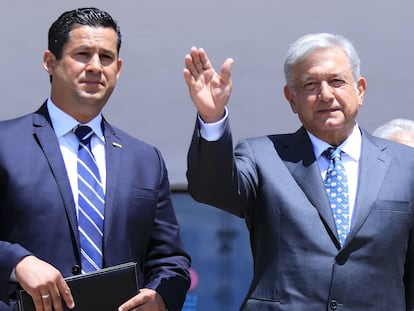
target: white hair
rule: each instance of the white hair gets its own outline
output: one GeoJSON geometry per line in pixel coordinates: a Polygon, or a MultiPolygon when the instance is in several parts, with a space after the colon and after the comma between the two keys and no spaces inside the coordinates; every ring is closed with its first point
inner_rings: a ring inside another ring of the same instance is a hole
{"type": "Polygon", "coordinates": [[[310,34],[303,36],[291,45],[287,53],[284,64],[284,71],[286,83],[289,88],[293,89],[293,82],[292,71],[294,66],[302,61],[311,53],[317,50],[338,47],[344,51],[348,58],[354,80],[356,81],[361,77],[360,72],[360,59],[354,47],[350,41],[343,36],[327,33],[318,33],[314,34],[310,34]]]}
{"type": "Polygon", "coordinates": [[[388,139],[389,138],[395,134],[396,134],[400,132],[408,132],[414,134],[414,122],[413,120],[398,118],[399,119],[394,119],[386,123],[374,130],[373,135],[379,137],[388,139]]]}

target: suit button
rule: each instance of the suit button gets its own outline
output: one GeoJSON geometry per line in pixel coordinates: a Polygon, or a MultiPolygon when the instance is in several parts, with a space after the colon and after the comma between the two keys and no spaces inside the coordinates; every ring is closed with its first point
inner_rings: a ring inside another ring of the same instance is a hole
{"type": "Polygon", "coordinates": [[[337,301],[334,299],[333,298],[330,302],[330,309],[332,310],[336,310],[338,306],[337,301]]]}
{"type": "Polygon", "coordinates": [[[348,258],[348,254],[342,254],[338,255],[335,259],[337,264],[339,265],[343,265],[347,262],[348,258]]]}
{"type": "Polygon", "coordinates": [[[80,266],[78,265],[76,265],[72,267],[72,274],[75,275],[79,275],[81,272],[80,266]]]}

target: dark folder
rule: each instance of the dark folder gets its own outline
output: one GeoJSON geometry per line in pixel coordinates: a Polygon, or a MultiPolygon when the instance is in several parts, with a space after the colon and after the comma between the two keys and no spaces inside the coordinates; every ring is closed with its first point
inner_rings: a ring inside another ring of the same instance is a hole
{"type": "MultiPolygon", "coordinates": [[[[127,263],[72,277],[65,278],[70,289],[75,302],[75,308],[70,310],[79,311],[91,311],[95,310],[104,311],[116,311],[118,307],[138,293],[137,270],[136,263],[127,263]]],[[[35,311],[35,306],[29,294],[25,290],[18,291],[18,302],[20,311],[35,311]]],[[[64,302],[62,300],[63,310],[69,311],[64,302]]]]}

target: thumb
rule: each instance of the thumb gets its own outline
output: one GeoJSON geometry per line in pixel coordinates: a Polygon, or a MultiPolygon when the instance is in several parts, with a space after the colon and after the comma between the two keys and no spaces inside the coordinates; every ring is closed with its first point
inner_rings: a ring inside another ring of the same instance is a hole
{"type": "Polygon", "coordinates": [[[234,61],[232,58],[227,58],[229,59],[226,59],[221,68],[220,75],[222,82],[224,82],[226,84],[231,84],[231,68],[234,61]]]}

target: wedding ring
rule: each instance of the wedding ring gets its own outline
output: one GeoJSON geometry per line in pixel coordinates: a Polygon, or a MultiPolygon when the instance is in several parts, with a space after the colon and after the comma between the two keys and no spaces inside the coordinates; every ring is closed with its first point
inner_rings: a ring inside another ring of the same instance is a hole
{"type": "Polygon", "coordinates": [[[47,299],[51,296],[48,294],[44,294],[40,296],[42,297],[40,298],[45,299],[47,299]]]}

